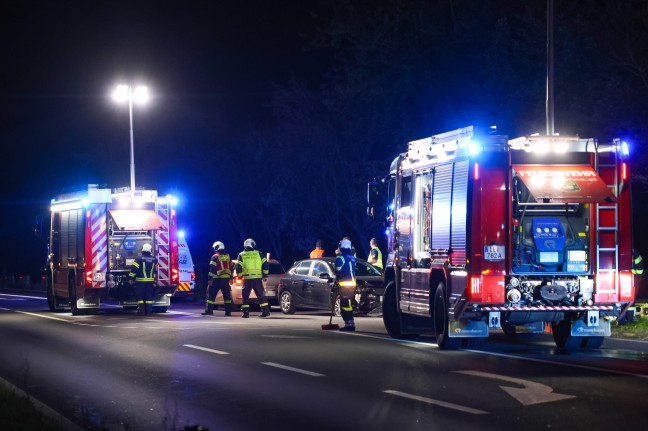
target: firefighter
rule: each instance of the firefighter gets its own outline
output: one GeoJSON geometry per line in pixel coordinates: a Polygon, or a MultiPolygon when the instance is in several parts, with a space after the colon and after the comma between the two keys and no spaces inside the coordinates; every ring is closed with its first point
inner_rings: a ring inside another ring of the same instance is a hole
{"type": "Polygon", "coordinates": [[[368,262],[379,269],[380,269],[381,273],[383,272],[383,262],[381,250],[378,247],[376,238],[372,238],[370,241],[370,246],[371,250],[367,259],[368,262]]]}
{"type": "Polygon", "coordinates": [[[315,249],[313,249],[310,253],[310,257],[311,259],[320,258],[324,255],[324,251],[322,247],[322,241],[317,239],[315,249]]]}
{"type": "Polygon", "coordinates": [[[153,301],[153,288],[155,279],[157,260],[152,254],[152,245],[146,242],[142,247],[142,251],[141,256],[136,259],[133,263],[129,275],[129,283],[135,286],[135,293],[137,301],[137,315],[145,315],[150,314],[153,301]]]}
{"type": "MultiPolygon", "coordinates": [[[[350,237],[348,236],[344,236],[338,245],[338,247],[335,252],[336,256],[340,255],[341,253],[341,247],[342,241],[347,240],[350,242],[350,237]]],[[[357,257],[356,250],[352,245],[351,247],[351,252],[354,257],[357,257]]]]}
{"type": "Polygon", "coordinates": [[[643,276],[644,268],[643,258],[635,248],[632,249],[633,254],[632,259],[633,259],[632,270],[633,275],[634,273],[635,295],[635,299],[642,299],[646,296],[646,292],[644,290],[643,276]]]}
{"type": "Polygon", "coordinates": [[[356,286],[355,276],[356,264],[356,259],[353,253],[351,241],[347,239],[343,239],[339,245],[340,252],[335,260],[336,276],[340,294],[340,299],[341,315],[344,321],[344,325],[339,331],[355,331],[352,300],[355,294],[356,286]]]}
{"type": "Polygon", "coordinates": [[[266,317],[270,316],[270,311],[268,303],[265,297],[263,284],[269,272],[269,266],[266,259],[256,248],[256,244],[254,240],[250,238],[244,241],[244,250],[237,256],[237,262],[235,267],[237,276],[243,276],[243,305],[242,303],[243,318],[249,318],[250,303],[249,296],[253,289],[259,301],[262,312],[261,317],[266,317]]]}
{"type": "Polygon", "coordinates": [[[232,274],[232,264],[230,256],[225,249],[224,243],[219,241],[215,241],[212,246],[214,254],[211,258],[209,268],[207,294],[206,307],[202,315],[213,315],[215,299],[220,289],[223,296],[225,312],[225,316],[231,316],[231,311],[232,303],[230,282],[232,274]]]}

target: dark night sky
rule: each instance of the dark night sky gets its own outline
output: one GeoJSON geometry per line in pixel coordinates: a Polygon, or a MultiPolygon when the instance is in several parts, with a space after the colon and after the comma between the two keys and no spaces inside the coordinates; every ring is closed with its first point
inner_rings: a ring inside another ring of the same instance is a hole
{"type": "MultiPolygon", "coordinates": [[[[313,220],[307,205],[317,214],[333,213],[344,190],[332,188],[338,176],[358,192],[345,195],[346,211],[364,213],[363,182],[386,171],[389,161],[404,149],[404,142],[472,124],[474,118],[504,126],[503,133],[515,136],[540,131],[544,128],[546,0],[347,1],[343,0],[209,1],[65,1],[5,0],[0,7],[0,132],[2,177],[0,199],[0,271],[38,274],[45,261],[45,241],[31,234],[38,214],[47,214],[49,201],[60,192],[82,189],[92,182],[113,188],[129,186],[128,107],[113,104],[108,93],[118,81],[148,84],[153,96],[149,106],[134,109],[136,185],[179,196],[179,225],[187,231],[195,262],[208,259],[212,242],[221,238],[235,254],[246,236],[254,236],[265,250],[285,251],[285,267],[320,236],[329,250],[343,234],[359,239],[362,252],[373,233],[355,217],[342,222],[313,220]],[[294,249],[281,245],[266,232],[274,227],[294,249]],[[313,177],[328,178],[324,187],[309,186],[313,177]],[[262,207],[267,224],[250,216],[262,207]],[[352,165],[338,156],[355,153],[352,165]],[[230,213],[242,221],[232,225],[230,213]]],[[[590,137],[633,136],[639,149],[648,132],[644,119],[648,118],[648,42],[648,6],[645,0],[563,2],[556,0],[556,127],[560,132],[590,137]]]]}
{"type": "MultiPolygon", "coordinates": [[[[129,185],[128,107],[114,105],[108,96],[114,84],[122,81],[148,84],[153,96],[150,106],[134,109],[136,185],[178,195],[185,202],[216,194],[207,188],[195,190],[196,167],[183,162],[185,153],[196,151],[213,160],[214,176],[222,169],[218,162],[219,154],[235,152],[237,136],[269,121],[268,100],[272,83],[291,75],[318,79],[318,66],[302,48],[305,35],[312,25],[306,1],[235,1],[121,2],[107,1],[89,2],[3,1],[0,26],[3,66],[0,75],[0,117],[2,148],[2,188],[0,214],[1,265],[3,270],[30,271],[34,266],[28,259],[45,259],[40,242],[30,236],[37,212],[46,212],[49,200],[60,192],[84,187],[88,182],[117,187],[129,185]]],[[[181,225],[189,225],[194,216],[190,206],[181,206],[181,225]]]]}

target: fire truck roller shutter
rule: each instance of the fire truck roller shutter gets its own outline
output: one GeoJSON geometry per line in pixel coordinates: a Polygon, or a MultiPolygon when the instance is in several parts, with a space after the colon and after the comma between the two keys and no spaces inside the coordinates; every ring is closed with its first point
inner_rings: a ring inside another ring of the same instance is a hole
{"type": "Polygon", "coordinates": [[[110,210],[110,214],[120,230],[130,231],[147,230],[159,230],[163,225],[161,221],[154,210],[130,210],[110,210]]]}
{"type": "Polygon", "coordinates": [[[524,183],[533,197],[539,202],[560,203],[609,203],[617,201],[610,189],[592,167],[584,165],[515,165],[514,169],[517,175],[524,183]]]}

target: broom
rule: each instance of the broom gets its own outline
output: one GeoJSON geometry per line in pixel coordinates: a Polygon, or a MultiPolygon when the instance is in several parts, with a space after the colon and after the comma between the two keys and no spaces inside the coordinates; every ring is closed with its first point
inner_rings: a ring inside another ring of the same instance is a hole
{"type": "MultiPolygon", "coordinates": [[[[333,299],[331,302],[332,302],[330,317],[329,322],[330,323],[321,325],[321,329],[324,330],[339,330],[339,325],[337,324],[332,324],[332,319],[334,315],[335,302],[333,299]]],[[[332,295],[333,297],[333,293],[332,291],[332,295]]]]}

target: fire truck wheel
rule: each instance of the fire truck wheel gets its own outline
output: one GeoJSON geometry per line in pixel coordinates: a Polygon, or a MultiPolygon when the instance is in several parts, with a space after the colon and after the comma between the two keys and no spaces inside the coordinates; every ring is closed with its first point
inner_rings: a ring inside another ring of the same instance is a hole
{"type": "Polygon", "coordinates": [[[50,311],[57,312],[63,311],[61,310],[63,309],[59,306],[57,297],[55,295],[53,289],[53,284],[51,275],[47,275],[47,296],[48,304],[50,311]]]}
{"type": "Polygon", "coordinates": [[[481,337],[469,337],[467,338],[462,338],[462,348],[472,350],[478,350],[482,349],[485,341],[485,338],[481,337]]]}
{"type": "Polygon", "coordinates": [[[583,339],[581,343],[581,348],[590,349],[596,349],[600,348],[605,338],[606,337],[598,336],[593,336],[591,337],[583,337],[583,339]]]}
{"type": "Polygon", "coordinates": [[[580,346],[583,341],[581,337],[575,337],[571,335],[571,322],[567,315],[564,319],[556,323],[552,323],[552,331],[554,340],[557,347],[567,350],[571,350],[576,349],[580,346]]]}
{"type": "Polygon", "coordinates": [[[281,292],[279,299],[279,303],[282,313],[287,314],[294,314],[295,310],[295,306],[292,298],[292,294],[289,291],[285,290],[281,292]]]}
{"type": "Polygon", "coordinates": [[[440,282],[436,290],[434,298],[434,317],[433,315],[436,340],[439,348],[443,350],[455,350],[459,348],[461,344],[461,338],[453,338],[449,337],[449,331],[448,310],[445,292],[445,286],[443,282],[440,282]]]}
{"type": "Polygon", "coordinates": [[[383,304],[383,323],[389,335],[393,338],[401,339],[414,338],[419,336],[419,334],[405,334],[402,332],[400,316],[398,311],[396,286],[394,281],[390,281],[387,285],[385,289],[383,304]]]}
{"type": "Polygon", "coordinates": [[[68,286],[69,290],[69,295],[70,311],[73,316],[78,316],[83,314],[83,309],[80,309],[77,305],[77,297],[74,278],[70,277],[68,286]]]}

